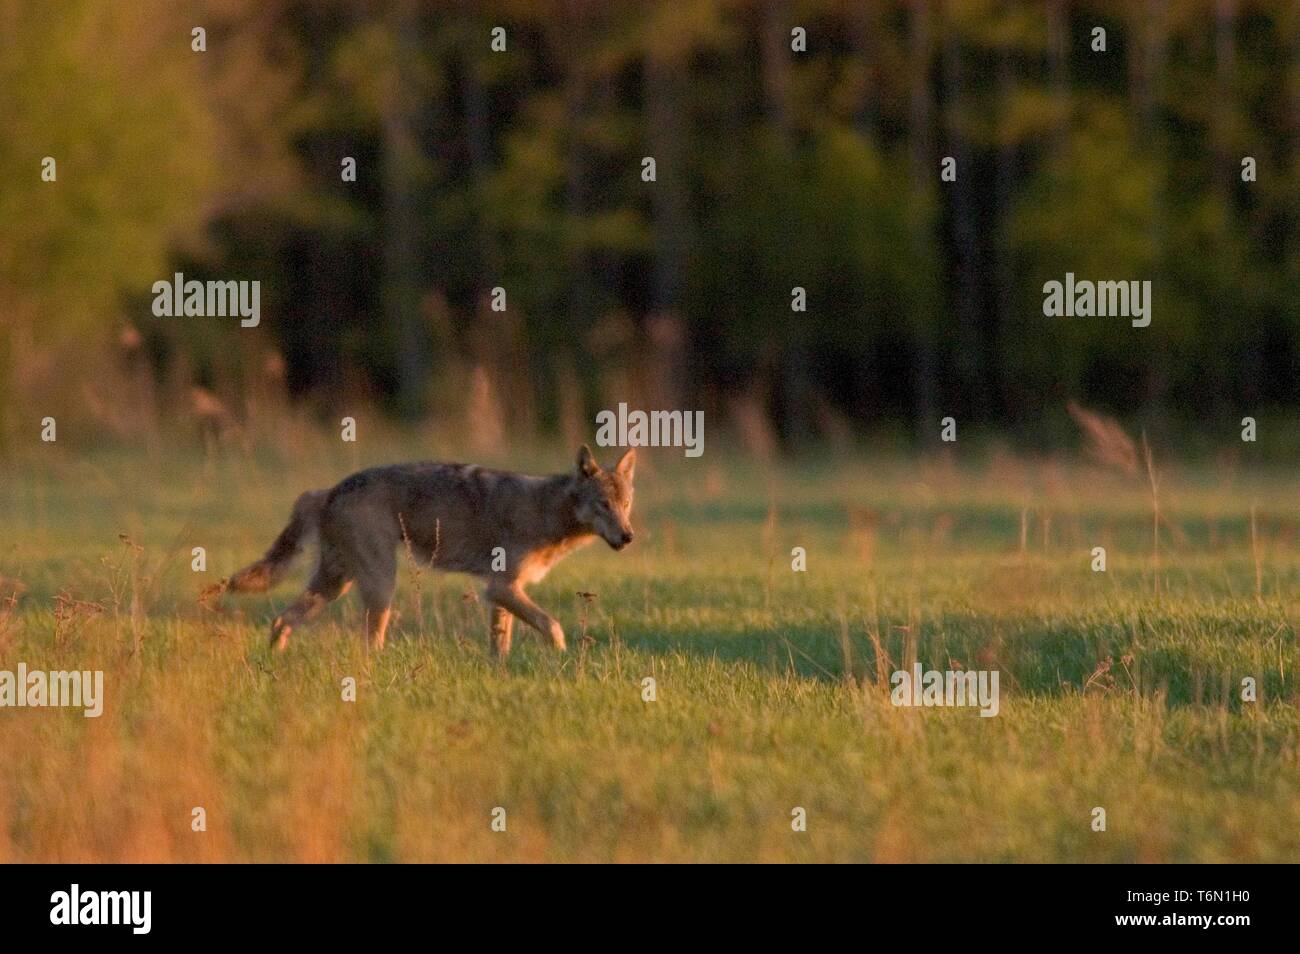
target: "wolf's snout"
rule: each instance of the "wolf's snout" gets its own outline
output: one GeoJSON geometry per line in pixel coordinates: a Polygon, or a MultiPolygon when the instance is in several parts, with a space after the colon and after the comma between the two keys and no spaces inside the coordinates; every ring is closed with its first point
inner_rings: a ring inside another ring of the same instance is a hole
{"type": "Polygon", "coordinates": [[[622,532],[619,540],[615,546],[616,549],[621,549],[633,541],[634,535],[632,531],[628,530],[622,532]]]}

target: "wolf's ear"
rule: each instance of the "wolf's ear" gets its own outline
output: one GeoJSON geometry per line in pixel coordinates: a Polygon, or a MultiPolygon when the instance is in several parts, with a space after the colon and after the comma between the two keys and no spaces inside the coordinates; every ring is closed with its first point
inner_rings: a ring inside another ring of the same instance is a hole
{"type": "Polygon", "coordinates": [[[634,447],[626,451],[615,466],[615,473],[629,482],[633,481],[636,459],[636,451],[634,447]]]}
{"type": "Polygon", "coordinates": [[[578,452],[576,464],[576,469],[579,476],[589,477],[593,476],[599,472],[600,468],[588,446],[584,443],[578,452]]]}

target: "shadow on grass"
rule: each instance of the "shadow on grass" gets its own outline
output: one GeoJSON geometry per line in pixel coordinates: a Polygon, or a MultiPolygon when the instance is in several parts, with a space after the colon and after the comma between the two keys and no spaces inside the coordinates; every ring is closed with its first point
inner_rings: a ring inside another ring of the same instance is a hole
{"type": "MultiPolygon", "coordinates": [[[[1086,620],[1050,623],[1030,618],[991,618],[951,612],[927,621],[915,644],[915,657],[925,670],[970,669],[998,670],[1002,691],[1056,698],[1087,693],[1130,695],[1164,693],[1170,705],[1221,704],[1240,710],[1242,677],[1255,678],[1259,699],[1296,701],[1298,693],[1292,665],[1279,668],[1276,658],[1261,657],[1257,630],[1243,623],[1231,628],[1205,623],[1205,631],[1187,634],[1185,622],[1148,621],[1139,628],[1140,644],[1129,629],[1118,624],[1086,620]]],[[[898,626],[878,635],[879,646],[858,626],[844,633],[838,623],[828,620],[768,627],[712,625],[697,629],[651,628],[635,624],[621,627],[619,636],[625,647],[637,652],[703,657],[811,679],[842,681],[847,674],[858,680],[876,680],[879,667],[887,676],[901,667],[908,651],[908,633],[898,626]]],[[[1295,633],[1285,634],[1286,652],[1295,655],[1295,633]]]]}

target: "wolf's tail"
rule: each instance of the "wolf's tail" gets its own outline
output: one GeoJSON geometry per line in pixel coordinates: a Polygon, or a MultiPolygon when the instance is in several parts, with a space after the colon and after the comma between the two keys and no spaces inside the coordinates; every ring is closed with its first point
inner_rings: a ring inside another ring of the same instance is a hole
{"type": "Polygon", "coordinates": [[[317,538],[322,513],[329,491],[317,490],[303,493],[295,502],[290,520],[262,558],[204,591],[201,598],[205,598],[229,591],[244,592],[259,592],[267,590],[282,579],[308,543],[317,538]]]}

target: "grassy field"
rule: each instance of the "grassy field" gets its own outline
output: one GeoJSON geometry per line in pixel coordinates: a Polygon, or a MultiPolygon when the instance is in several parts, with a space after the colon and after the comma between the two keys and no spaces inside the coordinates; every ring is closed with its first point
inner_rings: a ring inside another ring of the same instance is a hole
{"type": "MultiPolygon", "coordinates": [[[[21,591],[0,613],[0,668],[104,669],[107,701],[101,719],[57,709],[0,709],[0,861],[1288,861],[1300,856],[1300,728],[1297,705],[1300,481],[1255,469],[1161,467],[1159,553],[1154,552],[1151,487],[1083,465],[1007,457],[828,460],[774,471],[711,455],[689,462],[665,450],[644,455],[638,474],[637,544],[620,554],[595,545],[564,563],[532,594],[566,626],[571,651],[559,657],[521,628],[509,663],[499,667],[486,652],[486,611],[465,580],[403,565],[390,648],[370,656],[361,648],[356,601],[336,603],[281,656],[264,648],[269,620],[295,594],[302,572],[276,592],[205,610],[194,599],[199,589],[259,554],[282,524],[298,490],[330,484],[362,463],[440,455],[415,441],[348,453],[325,441],[292,450],[293,463],[262,452],[34,451],[0,470],[0,597],[21,591]],[[1001,673],[1001,713],[892,707],[887,674],[916,658],[927,668],[994,668],[1001,673]],[[1091,571],[1092,547],[1107,547],[1107,572],[1091,571]],[[190,570],[193,546],[206,547],[207,573],[190,570]],[[1259,702],[1241,701],[1241,680],[1257,679],[1259,702]],[[807,572],[791,571],[794,546],[807,549],[807,572]],[[806,809],[807,831],[791,830],[793,808],[806,809]],[[1106,809],[1106,831],[1092,831],[1093,808],[1106,809]],[[506,831],[491,830],[494,808],[506,809],[506,831]],[[192,831],[193,808],[206,810],[206,831],[192,831]],[[644,678],[656,680],[657,700],[642,701],[644,678]],[[357,680],[356,702],[342,700],[346,677],[357,680]]],[[[518,460],[532,469],[559,470],[571,454],[518,460]]]]}

